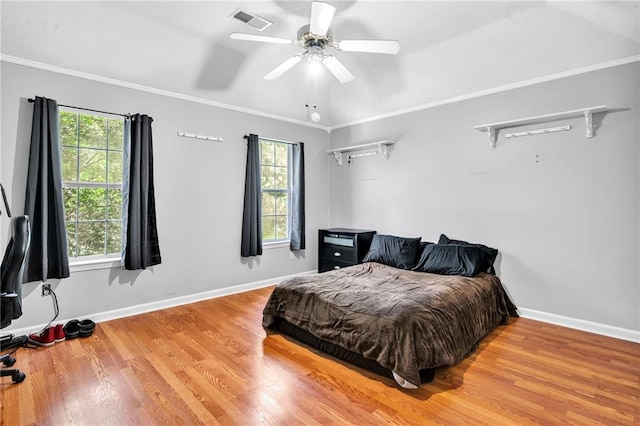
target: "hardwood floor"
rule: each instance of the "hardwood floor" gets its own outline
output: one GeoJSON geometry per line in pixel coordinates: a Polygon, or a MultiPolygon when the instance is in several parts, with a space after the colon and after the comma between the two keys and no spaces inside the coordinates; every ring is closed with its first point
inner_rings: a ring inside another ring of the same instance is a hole
{"type": "Polygon", "coordinates": [[[261,326],[261,311],[272,289],[268,288],[99,324],[91,337],[62,342],[47,348],[18,350],[16,366],[28,375],[23,384],[11,384],[9,378],[2,378],[2,425],[61,424],[93,425],[212,424],[269,425],[300,424],[494,424],[640,424],[640,345],[520,318],[496,329],[480,343],[479,348],[458,365],[438,369],[435,380],[413,391],[401,390],[392,380],[355,368],[302,346],[277,333],[266,332],[261,326]]]}

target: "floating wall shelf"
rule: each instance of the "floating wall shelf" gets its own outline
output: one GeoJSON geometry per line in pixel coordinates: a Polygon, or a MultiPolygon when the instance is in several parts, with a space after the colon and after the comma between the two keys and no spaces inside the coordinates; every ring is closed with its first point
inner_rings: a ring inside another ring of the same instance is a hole
{"type": "Polygon", "coordinates": [[[488,132],[491,144],[491,148],[495,148],[496,143],[499,131],[503,129],[528,125],[555,121],[564,119],[584,116],[586,128],[586,137],[591,138],[594,134],[594,128],[592,116],[593,114],[607,111],[607,105],[598,106],[585,108],[537,116],[514,120],[486,124],[474,127],[477,131],[488,132]]]}
{"type": "Polygon", "coordinates": [[[386,161],[388,154],[387,147],[395,143],[392,141],[378,141],[364,144],[356,145],[328,150],[326,154],[333,154],[339,166],[343,164],[343,156],[342,154],[346,152],[357,151],[376,147],[377,151],[366,153],[354,155],[349,155],[347,159],[364,156],[375,155],[379,152],[386,161]]]}

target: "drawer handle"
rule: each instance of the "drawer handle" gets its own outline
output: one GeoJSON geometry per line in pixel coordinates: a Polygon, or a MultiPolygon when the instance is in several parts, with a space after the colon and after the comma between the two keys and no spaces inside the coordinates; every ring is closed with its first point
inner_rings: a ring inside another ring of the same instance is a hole
{"type": "Polygon", "coordinates": [[[337,270],[342,268],[339,266],[334,266],[334,270],[337,270]]]}
{"type": "Polygon", "coordinates": [[[336,257],[340,257],[341,255],[341,253],[339,252],[335,252],[334,255],[336,257]]]}

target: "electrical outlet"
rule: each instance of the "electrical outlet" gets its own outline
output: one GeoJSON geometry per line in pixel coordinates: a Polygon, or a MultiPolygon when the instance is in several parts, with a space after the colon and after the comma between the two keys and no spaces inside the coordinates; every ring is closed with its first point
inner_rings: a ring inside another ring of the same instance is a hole
{"type": "Polygon", "coordinates": [[[42,284],[42,297],[46,296],[51,294],[51,284],[42,284]]]}

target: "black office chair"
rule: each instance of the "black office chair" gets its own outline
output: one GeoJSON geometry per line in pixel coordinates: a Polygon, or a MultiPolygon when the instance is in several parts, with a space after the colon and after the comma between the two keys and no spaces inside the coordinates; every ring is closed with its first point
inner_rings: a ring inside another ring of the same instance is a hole
{"type": "MultiPolygon", "coordinates": [[[[15,319],[19,318],[22,314],[21,294],[23,277],[24,262],[30,243],[30,224],[28,215],[14,217],[11,221],[11,238],[4,255],[1,267],[1,286],[0,301],[1,305],[0,328],[5,328],[15,319]]],[[[24,345],[27,340],[26,336],[16,337],[10,335],[0,338],[0,350],[4,351],[24,345]]],[[[26,378],[25,374],[16,369],[1,369],[0,376],[11,376],[14,383],[20,383],[26,378]]],[[[0,362],[6,367],[10,367],[17,361],[9,354],[2,354],[0,358],[0,362]]]]}

